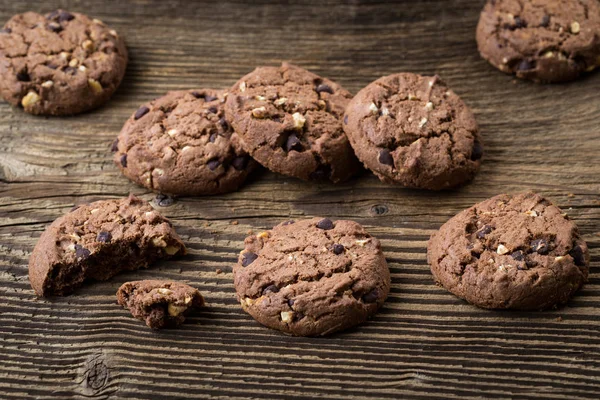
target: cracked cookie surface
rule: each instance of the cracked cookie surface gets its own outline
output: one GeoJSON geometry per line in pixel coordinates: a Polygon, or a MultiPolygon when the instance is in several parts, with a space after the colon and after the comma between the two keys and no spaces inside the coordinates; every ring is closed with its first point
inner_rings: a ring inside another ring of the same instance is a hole
{"type": "Polygon", "coordinates": [[[382,306],[390,290],[390,273],[378,240],[367,233],[361,225],[351,221],[332,221],[326,218],[314,218],[308,220],[283,222],[271,230],[246,238],[245,246],[233,271],[237,295],[243,309],[263,325],[297,336],[314,336],[325,335],[352,327],[365,321],[382,306]]]}
{"type": "Polygon", "coordinates": [[[500,195],[478,204],[460,213],[451,219],[432,235],[428,245],[428,261],[436,281],[455,295],[479,307],[494,309],[541,310],[565,304],[588,278],[590,257],[586,243],[581,239],[577,226],[557,207],[537,194],[525,193],[516,195],[500,195]]]}
{"type": "Polygon", "coordinates": [[[284,63],[279,67],[260,67],[239,80],[231,89],[226,104],[226,113],[236,132],[241,136],[244,146],[254,159],[272,171],[306,180],[329,180],[335,183],[348,179],[358,171],[359,165],[343,131],[341,121],[344,110],[352,96],[338,84],[298,67],[284,63]]]}
{"type": "Polygon", "coordinates": [[[90,18],[80,13],[72,13],[62,10],[57,10],[44,16],[33,12],[29,12],[13,16],[0,31],[0,95],[13,106],[22,106],[27,113],[47,115],[69,115],[84,112],[97,107],[106,102],[116,90],[124,76],[128,58],[127,52],[123,39],[100,20],[90,18]]]}
{"type": "Polygon", "coordinates": [[[197,89],[186,91],[173,91],[139,108],[127,121],[113,146],[115,163],[128,178],[152,190],[167,194],[196,196],[223,193],[234,191],[243,183],[248,175],[258,164],[243,150],[238,136],[224,117],[223,104],[225,100],[225,91],[197,89]]]}
{"type": "Polygon", "coordinates": [[[478,46],[481,56],[503,72],[514,74],[518,77],[541,82],[561,82],[575,79],[585,72],[591,71],[600,66],[600,3],[596,0],[490,0],[483,9],[477,29],[477,38],[478,46]]]}
{"type": "Polygon", "coordinates": [[[198,290],[186,284],[172,281],[160,280],[144,280],[124,283],[118,290],[116,295],[118,304],[128,309],[134,318],[144,321],[149,328],[158,329],[180,326],[185,320],[185,316],[204,305],[204,299],[198,290]]]}
{"type": "Polygon", "coordinates": [[[348,105],[344,119],[344,128],[359,159],[384,182],[398,184],[408,187],[438,190],[450,188],[471,180],[479,169],[483,152],[483,147],[475,117],[462,100],[437,77],[426,77],[409,73],[401,73],[380,78],[361,90],[348,105]]]}
{"type": "Polygon", "coordinates": [[[97,201],[86,205],[82,205],[54,221],[42,234],[31,255],[29,262],[29,278],[32,287],[39,296],[65,295],[71,293],[89,279],[104,281],[123,271],[145,268],[158,259],[162,259],[185,253],[185,246],[175,231],[171,223],[152,208],[149,203],[132,195],[123,199],[97,201]]]}

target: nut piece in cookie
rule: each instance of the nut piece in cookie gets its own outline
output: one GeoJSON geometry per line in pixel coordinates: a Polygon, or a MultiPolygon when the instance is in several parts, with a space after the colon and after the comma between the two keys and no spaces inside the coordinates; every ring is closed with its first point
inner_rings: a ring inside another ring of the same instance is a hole
{"type": "Polygon", "coordinates": [[[121,271],[146,268],[153,262],[187,252],[185,246],[175,231],[170,221],[160,215],[146,202],[132,195],[124,199],[99,201],[78,207],[53,222],[42,234],[32,253],[29,262],[29,278],[32,287],[39,296],[65,295],[71,293],[89,279],[98,280],[107,280],[121,271]]]}
{"type": "Polygon", "coordinates": [[[107,26],[80,13],[72,13],[62,10],[58,10],[45,15],[29,12],[13,16],[0,32],[0,96],[13,105],[22,107],[27,113],[45,115],[69,115],[81,113],[98,107],[107,101],[116,90],[123,78],[128,61],[128,55],[123,39],[107,26]]]}
{"type": "Polygon", "coordinates": [[[210,195],[235,191],[240,187],[257,164],[242,147],[240,139],[225,117],[223,107],[226,95],[224,91],[205,89],[171,92],[141,107],[129,118],[115,142],[114,162],[129,179],[152,190],[165,194],[187,196],[210,195]]]}
{"type": "Polygon", "coordinates": [[[352,95],[339,85],[297,66],[284,63],[279,67],[260,67],[242,78],[230,89],[225,106],[226,116],[243,142],[243,146],[255,160],[272,171],[308,181],[330,181],[336,183],[348,179],[358,171],[359,165],[342,128],[342,119],[344,110],[352,95]]]}
{"type": "Polygon", "coordinates": [[[376,313],[383,304],[390,290],[390,273],[379,241],[368,234],[361,225],[351,221],[333,221],[327,218],[314,218],[309,220],[284,222],[271,230],[246,238],[244,250],[240,254],[238,264],[233,268],[235,286],[238,299],[243,309],[264,326],[297,336],[323,336],[360,324],[376,313]]]}
{"type": "Polygon", "coordinates": [[[587,245],[580,235],[577,227],[560,209],[544,198],[534,193],[524,193],[515,195],[500,195],[478,204],[458,214],[441,227],[429,240],[427,255],[435,280],[455,295],[479,307],[491,309],[541,310],[566,304],[588,278],[590,257],[587,245]]]}
{"type": "Polygon", "coordinates": [[[479,51],[481,56],[501,71],[538,82],[561,82],[573,80],[585,73],[600,67],[600,2],[596,0],[541,0],[535,1],[489,0],[482,11],[476,33],[479,51]]]}
{"type": "Polygon", "coordinates": [[[153,329],[157,329],[180,326],[184,321],[186,315],[204,305],[204,299],[198,290],[186,284],[171,281],[155,280],[143,280],[124,283],[117,291],[117,300],[119,304],[128,309],[134,317],[145,322],[147,326],[153,329]]]}
{"type": "Polygon", "coordinates": [[[470,181],[479,170],[483,153],[483,147],[478,125],[472,112],[458,96],[437,76],[427,77],[409,73],[401,73],[380,78],[363,89],[349,102],[344,119],[344,129],[358,158],[384,182],[397,184],[407,187],[434,190],[449,189],[470,181]]]}

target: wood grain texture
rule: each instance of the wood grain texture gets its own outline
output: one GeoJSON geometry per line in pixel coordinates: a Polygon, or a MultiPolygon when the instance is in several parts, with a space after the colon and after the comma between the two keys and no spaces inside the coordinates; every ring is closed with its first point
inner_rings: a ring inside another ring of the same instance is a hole
{"type": "Polygon", "coordinates": [[[599,399],[600,391],[600,72],[570,84],[547,86],[518,82],[488,66],[478,55],[473,35],[483,0],[361,1],[323,0],[278,2],[265,0],[181,1],[0,1],[0,21],[25,10],[50,11],[60,6],[102,19],[125,36],[132,57],[125,80],[112,101],[100,110],[71,118],[35,118],[0,102],[0,398],[79,399],[203,398],[448,399],[496,398],[543,399],[599,399]],[[406,71],[440,75],[475,110],[487,149],[482,169],[474,182],[456,191],[432,193],[386,186],[366,172],[342,186],[314,185],[260,171],[240,192],[221,196],[182,199],[160,211],[172,219],[190,248],[189,256],[141,272],[121,275],[107,282],[87,285],[72,296],[50,300],[36,299],[27,279],[27,261],[33,246],[45,227],[75,204],[135,193],[151,200],[153,195],[123,178],[112,163],[108,148],[126,119],[140,104],[169,90],[203,86],[225,88],[258,65],[288,60],[330,78],[354,92],[384,74],[406,71]],[[357,220],[382,241],[392,275],[392,291],[384,309],[370,322],[353,330],[322,339],[292,338],[260,326],[241,310],[234,297],[231,269],[248,231],[266,229],[285,219],[318,215],[357,220]],[[458,211],[495,194],[533,189],[552,199],[577,222],[592,251],[590,281],[566,308],[542,313],[494,312],[473,308],[434,284],[426,262],[426,242],[430,234],[458,211]],[[179,279],[201,289],[210,306],[178,330],[153,333],[115,304],[115,291],[124,281],[145,278],[179,279]]]}

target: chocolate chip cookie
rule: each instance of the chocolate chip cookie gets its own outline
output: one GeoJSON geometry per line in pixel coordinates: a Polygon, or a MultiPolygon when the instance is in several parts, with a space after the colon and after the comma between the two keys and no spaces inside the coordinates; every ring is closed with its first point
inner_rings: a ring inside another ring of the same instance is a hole
{"type": "Polygon", "coordinates": [[[409,73],[401,73],[380,78],[360,91],[348,105],[344,119],[344,128],[359,159],[384,182],[398,184],[407,187],[437,190],[451,188],[471,180],[479,169],[483,152],[482,142],[474,115],[461,99],[438,77],[426,77],[409,73]]]}
{"type": "Polygon", "coordinates": [[[239,138],[224,117],[223,105],[225,100],[225,92],[216,90],[198,89],[196,90],[170,92],[164,96],[140,107],[127,121],[113,146],[115,151],[114,160],[117,165],[128,178],[152,190],[167,194],[196,196],[223,193],[234,191],[242,184],[248,175],[257,165],[242,148],[239,138]]]}
{"type": "Polygon", "coordinates": [[[185,246],[168,220],[159,214],[146,202],[133,196],[123,199],[98,201],[87,205],[82,205],[54,221],[42,234],[34,249],[29,261],[29,278],[32,287],[39,296],[65,295],[71,293],[88,279],[106,280],[124,270],[134,270],[147,267],[155,261],[185,253],[185,246]]]}
{"type": "Polygon", "coordinates": [[[13,16],[0,31],[0,96],[13,105],[23,107],[25,111],[32,114],[55,115],[65,115],[76,114],[96,108],[107,101],[119,86],[125,73],[128,57],[123,38],[99,20],[90,18],[82,14],[58,10],[44,16],[33,12],[29,12],[13,16]]]}
{"type": "Polygon", "coordinates": [[[590,256],[586,243],[581,239],[577,226],[557,207],[537,194],[525,193],[516,195],[499,195],[476,205],[460,213],[451,219],[437,232],[432,235],[428,247],[428,258],[435,280],[452,293],[479,307],[491,309],[540,310],[565,304],[588,278],[590,256]]]}
{"type": "Polygon", "coordinates": [[[352,96],[338,84],[298,67],[285,63],[280,67],[261,67],[239,80],[231,89],[226,104],[226,113],[236,132],[241,136],[246,150],[260,163],[272,171],[306,180],[329,180],[333,182],[345,181],[358,171],[359,166],[342,128],[341,119],[345,108],[352,96]]]}
{"type": "Polygon", "coordinates": [[[367,233],[361,225],[351,221],[335,221],[325,218],[315,218],[296,222],[287,221],[266,232],[246,238],[245,246],[233,271],[237,295],[243,309],[263,325],[297,336],[316,336],[325,335],[351,327],[364,322],[382,306],[390,290],[390,273],[378,240],[367,233]]]}
{"type": "Polygon", "coordinates": [[[483,9],[477,29],[478,48],[483,58],[502,71],[507,73],[516,74],[517,77],[542,82],[561,82],[575,79],[587,71],[591,71],[600,66],[600,2],[596,0],[490,0],[483,9]]]}
{"type": "Polygon", "coordinates": [[[198,290],[186,284],[171,281],[157,280],[144,280],[124,283],[117,291],[117,300],[119,304],[129,309],[134,318],[144,321],[149,328],[158,329],[180,326],[185,320],[185,316],[192,311],[204,306],[204,299],[198,290]]]}

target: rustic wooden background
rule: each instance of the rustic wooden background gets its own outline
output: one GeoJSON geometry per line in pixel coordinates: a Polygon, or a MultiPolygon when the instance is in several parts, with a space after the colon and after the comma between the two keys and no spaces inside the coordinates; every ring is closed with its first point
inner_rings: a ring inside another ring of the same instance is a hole
{"type": "Polygon", "coordinates": [[[542,86],[517,81],[489,67],[478,55],[473,35],[483,0],[363,1],[322,0],[278,2],[265,0],[159,1],[0,1],[0,21],[27,10],[46,12],[61,7],[103,19],[125,37],[132,57],[124,83],[111,102],[98,111],[70,118],[33,117],[0,102],[0,399],[33,398],[254,398],[285,399],[484,398],[599,399],[600,387],[600,72],[567,85],[542,86]],[[79,203],[136,193],[149,200],[155,196],[122,177],[112,163],[108,148],[128,116],[142,103],[173,89],[228,86],[258,65],[275,64],[286,59],[338,81],[353,92],[382,75],[403,71],[441,75],[473,109],[482,128],[487,150],[482,170],[472,184],[451,192],[431,193],[386,186],[366,172],[342,186],[314,185],[260,171],[240,192],[222,196],[181,199],[160,211],[173,220],[189,247],[190,256],[137,273],[120,275],[108,282],[87,285],[72,296],[50,300],[36,299],[27,279],[27,260],[38,237],[49,223],[79,203]],[[301,218],[315,215],[355,219],[380,238],[392,272],[392,291],[384,308],[369,324],[324,339],[292,338],[262,327],[241,310],[234,296],[231,268],[248,232],[268,228],[287,218],[301,218]],[[528,313],[483,311],[469,305],[434,285],[426,261],[426,241],[431,233],[460,210],[496,194],[533,189],[557,202],[578,224],[593,253],[590,281],[567,307],[551,312],[528,313]],[[154,277],[182,280],[200,288],[210,305],[179,330],[152,332],[115,304],[115,290],[126,280],[154,277]]]}

